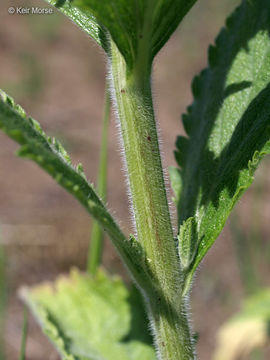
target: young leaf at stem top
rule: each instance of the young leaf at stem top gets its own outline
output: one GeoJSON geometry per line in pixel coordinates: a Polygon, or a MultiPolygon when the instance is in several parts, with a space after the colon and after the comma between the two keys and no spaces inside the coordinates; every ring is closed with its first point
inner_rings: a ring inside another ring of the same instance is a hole
{"type": "Polygon", "coordinates": [[[139,62],[138,58],[143,55],[147,60],[150,65],[154,57],[157,53],[167,41],[196,0],[162,0],[158,1],[152,0],[102,0],[79,0],[67,1],[45,0],[56,6],[95,39],[98,43],[104,47],[108,54],[110,53],[106,47],[106,36],[110,35],[113,40],[124,57],[129,68],[134,67],[139,62]],[[88,25],[85,20],[87,15],[93,18],[88,25]]]}
{"type": "MultiPolygon", "coordinates": [[[[269,0],[261,0],[251,1],[243,0],[241,5],[227,21],[226,26],[217,37],[215,45],[209,47],[209,67],[201,72],[194,80],[192,86],[194,101],[183,117],[183,122],[188,138],[178,137],[176,144],[177,149],[175,153],[176,159],[181,169],[181,186],[174,186],[177,190],[179,225],[183,226],[189,218],[194,218],[196,225],[196,237],[192,231],[192,241],[197,243],[190,246],[196,254],[190,254],[190,258],[194,259],[188,270],[187,290],[189,286],[192,276],[198,265],[221,231],[228,216],[234,205],[243,193],[252,183],[254,173],[261,159],[270,152],[270,4],[269,0]]],[[[181,244],[180,248],[187,248],[181,244]]]]}

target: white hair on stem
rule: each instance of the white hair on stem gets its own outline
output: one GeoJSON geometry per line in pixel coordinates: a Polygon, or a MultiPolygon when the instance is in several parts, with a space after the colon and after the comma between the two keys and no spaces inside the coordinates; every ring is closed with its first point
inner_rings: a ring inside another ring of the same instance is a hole
{"type": "Polygon", "coordinates": [[[122,160],[122,168],[125,178],[128,200],[130,215],[132,228],[134,233],[134,236],[137,237],[137,231],[134,211],[133,204],[132,196],[130,188],[129,175],[126,158],[124,143],[122,135],[120,118],[119,117],[117,102],[112,71],[112,66],[110,58],[108,56],[107,73],[107,82],[109,85],[109,89],[112,107],[114,114],[116,122],[116,127],[118,134],[118,143],[122,160]]]}

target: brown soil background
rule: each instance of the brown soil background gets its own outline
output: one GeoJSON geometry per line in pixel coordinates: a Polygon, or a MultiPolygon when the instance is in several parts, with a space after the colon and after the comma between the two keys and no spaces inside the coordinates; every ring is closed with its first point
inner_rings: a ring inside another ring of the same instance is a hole
{"type": "MultiPolygon", "coordinates": [[[[0,86],[22,105],[31,116],[38,120],[45,131],[61,140],[71,155],[74,163],[82,162],[88,177],[92,182],[96,179],[101,131],[106,61],[103,52],[79,30],[57,12],[50,16],[8,15],[7,8],[12,5],[28,6],[32,4],[44,7],[43,1],[2,0],[0,4],[0,86]]],[[[4,332],[6,359],[13,360],[18,359],[22,320],[22,305],[17,298],[16,291],[22,284],[36,284],[43,280],[54,279],[57,274],[67,272],[72,265],[85,268],[91,221],[81,206],[46,174],[29,161],[17,158],[14,154],[18,146],[0,132],[0,220],[1,240],[6,255],[7,269],[8,297],[4,332]]],[[[184,133],[179,116],[191,102],[190,84],[193,76],[207,64],[207,45],[212,42],[226,17],[239,1],[233,0],[200,0],[155,60],[153,81],[154,99],[160,130],[165,168],[174,164],[173,152],[176,135],[184,133]]],[[[240,309],[244,294],[244,288],[238,264],[232,233],[228,224],[198,271],[192,297],[193,328],[199,333],[198,352],[200,360],[210,360],[216,343],[216,332],[223,322],[232,314],[240,309]]],[[[260,227],[257,233],[259,240],[254,246],[256,250],[255,268],[262,285],[269,284],[269,235],[270,173],[269,160],[266,160],[259,171],[256,181],[237,207],[238,220],[245,236],[250,233],[251,221],[255,213],[260,227]]],[[[109,175],[108,204],[126,232],[130,232],[131,226],[128,215],[128,206],[117,132],[114,119],[110,128],[109,151],[109,175]]],[[[31,317],[27,348],[26,360],[57,360],[58,356],[31,317]]],[[[104,256],[104,266],[111,273],[121,273],[128,279],[112,246],[107,239],[104,256]]],[[[270,359],[269,347],[263,358],[270,359]]]]}

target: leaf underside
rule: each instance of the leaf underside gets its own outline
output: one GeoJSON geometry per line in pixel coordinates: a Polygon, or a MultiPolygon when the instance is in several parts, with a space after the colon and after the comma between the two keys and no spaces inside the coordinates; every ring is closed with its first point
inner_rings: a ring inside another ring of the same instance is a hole
{"type": "Polygon", "coordinates": [[[49,283],[31,288],[22,288],[18,294],[29,307],[38,321],[43,331],[50,339],[64,360],[141,360],[155,360],[155,353],[151,345],[152,340],[147,331],[146,318],[140,296],[135,288],[128,290],[121,280],[117,277],[110,278],[101,269],[94,278],[89,275],[82,275],[76,270],[72,270],[71,275],[59,277],[53,285],[49,283]]]}
{"type": "Polygon", "coordinates": [[[181,169],[171,168],[172,183],[175,193],[175,200],[177,204],[179,225],[186,227],[185,222],[192,217],[195,221],[195,231],[190,232],[193,252],[187,251],[189,258],[184,261],[189,264],[187,271],[190,280],[198,265],[221,231],[227,218],[236,202],[247,188],[251,185],[255,171],[261,159],[270,152],[270,2],[266,0],[244,1],[226,22],[226,26],[217,37],[215,45],[209,47],[209,66],[194,79],[192,86],[194,101],[183,117],[183,124],[188,137],[179,136],[176,143],[177,149],[175,153],[176,159],[181,169]]]}

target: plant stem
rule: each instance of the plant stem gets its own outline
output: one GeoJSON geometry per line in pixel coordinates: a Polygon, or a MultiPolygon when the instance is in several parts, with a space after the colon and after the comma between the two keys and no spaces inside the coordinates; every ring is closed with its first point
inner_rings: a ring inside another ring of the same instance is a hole
{"type": "MultiPolygon", "coordinates": [[[[107,159],[108,137],[108,133],[110,114],[110,98],[108,86],[106,83],[105,96],[104,112],[103,123],[102,136],[100,156],[98,175],[98,179],[97,190],[99,195],[105,203],[106,200],[107,186],[107,159]]],[[[93,220],[91,239],[89,248],[87,268],[90,274],[95,275],[98,267],[101,263],[102,259],[103,246],[104,238],[104,234],[101,228],[97,222],[93,220]]]]}
{"type": "Polygon", "coordinates": [[[4,252],[0,244],[0,360],[4,360],[4,335],[5,333],[4,329],[6,301],[6,290],[5,261],[5,259],[4,252]]]}
{"type": "Polygon", "coordinates": [[[28,327],[28,312],[26,306],[24,308],[23,320],[22,335],[21,343],[20,356],[19,360],[25,360],[26,343],[27,339],[28,327]]]}
{"type": "Polygon", "coordinates": [[[113,42],[111,46],[112,56],[112,68],[113,82],[119,117],[129,181],[137,232],[137,237],[144,250],[146,259],[146,270],[151,278],[154,290],[148,289],[141,289],[147,304],[149,316],[152,322],[157,351],[161,359],[180,360],[194,359],[194,355],[190,331],[185,309],[186,305],[182,293],[182,279],[178,257],[174,240],[167,199],[159,148],[156,126],[152,102],[150,79],[151,75],[151,66],[144,62],[145,68],[136,67],[132,70],[127,71],[125,62],[113,42]]]}
{"type": "Polygon", "coordinates": [[[234,214],[231,218],[230,223],[231,234],[233,242],[235,249],[237,259],[244,290],[247,295],[253,294],[260,287],[259,283],[253,262],[252,253],[250,248],[248,239],[240,225],[240,220],[237,212],[235,209],[234,214]],[[245,249],[245,252],[242,250],[245,249]]]}

